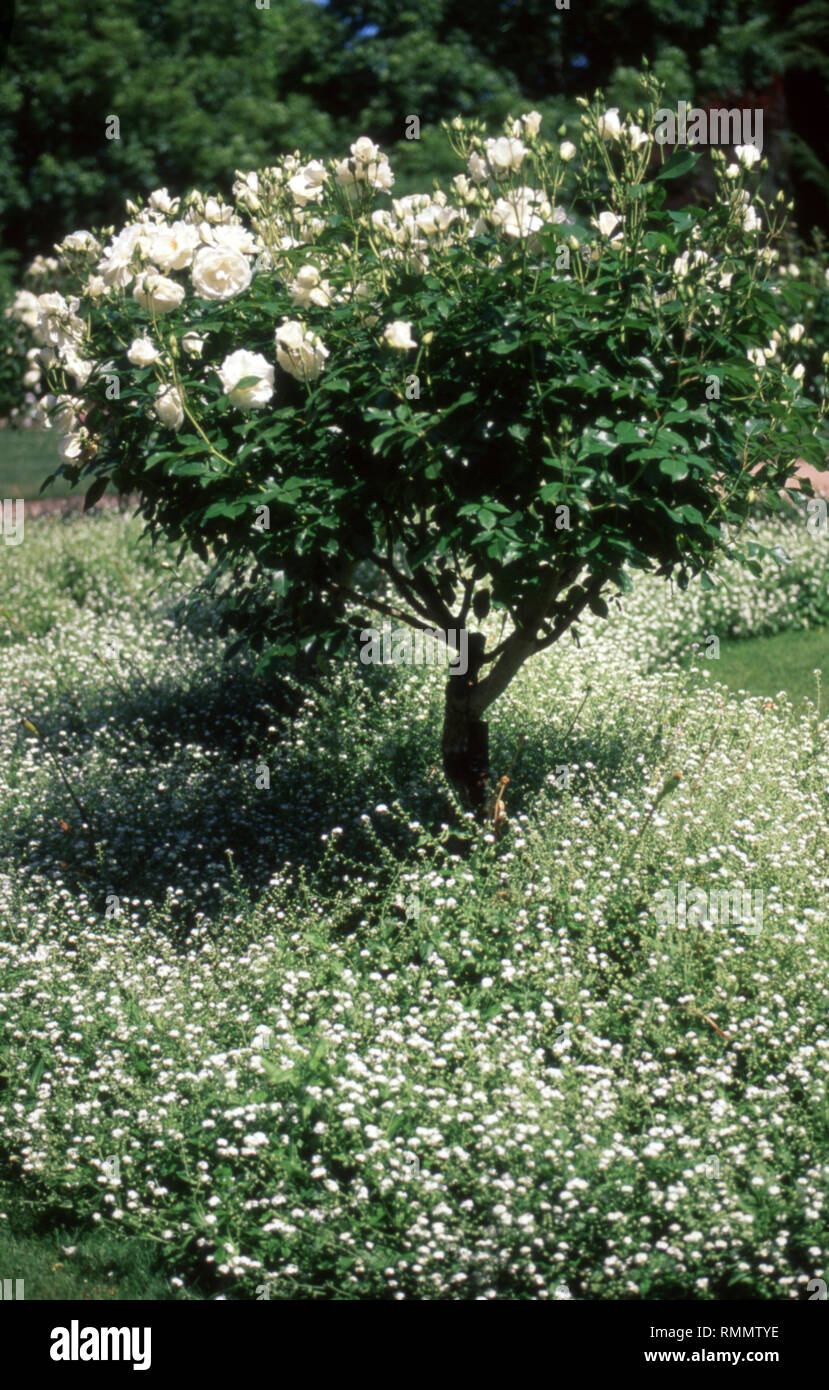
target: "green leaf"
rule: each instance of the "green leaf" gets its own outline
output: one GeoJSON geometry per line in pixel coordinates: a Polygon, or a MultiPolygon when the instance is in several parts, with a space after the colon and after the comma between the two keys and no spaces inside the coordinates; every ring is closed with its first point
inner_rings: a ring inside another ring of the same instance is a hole
{"type": "Polygon", "coordinates": [[[84,507],[84,511],[90,510],[97,502],[105,492],[109,482],[109,478],[105,476],[96,479],[89,488],[85,496],[84,507]]]}
{"type": "Polygon", "coordinates": [[[659,464],[660,471],[674,481],[680,481],[687,477],[689,472],[687,464],[683,458],[674,456],[662,458],[659,464]]]}
{"type": "Polygon", "coordinates": [[[677,149],[665,162],[657,175],[658,182],[662,182],[669,178],[682,178],[691,172],[700,161],[698,154],[691,154],[690,149],[677,149]]]}

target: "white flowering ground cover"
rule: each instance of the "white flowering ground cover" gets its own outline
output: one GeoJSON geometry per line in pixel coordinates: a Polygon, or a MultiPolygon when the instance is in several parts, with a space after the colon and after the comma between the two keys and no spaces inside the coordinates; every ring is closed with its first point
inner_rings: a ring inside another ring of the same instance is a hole
{"type": "Polygon", "coordinates": [[[829,753],[820,709],[730,695],[693,643],[826,621],[828,543],[799,524],[763,523],[758,536],[787,557],[764,559],[762,577],[723,565],[716,589],[672,593],[662,580],[637,579],[632,595],[522,672],[492,718],[494,772],[506,771],[526,734],[507,789],[508,834],[450,858],[433,829],[446,816],[435,736],[444,680],[440,673],[345,663],[312,690],[258,685],[244,657],[225,664],[209,606],[180,603],[200,568],[139,542],[139,523],[115,515],[31,522],[23,546],[5,548],[0,569],[0,846],[0,1208],[8,1221],[21,1197],[48,1220],[146,1247],[172,1298],[801,1299],[811,1278],[827,1278],[827,1083],[829,1079],[829,753]],[[763,930],[710,922],[678,931],[656,921],[654,895],[679,884],[763,890],[763,930]]]}

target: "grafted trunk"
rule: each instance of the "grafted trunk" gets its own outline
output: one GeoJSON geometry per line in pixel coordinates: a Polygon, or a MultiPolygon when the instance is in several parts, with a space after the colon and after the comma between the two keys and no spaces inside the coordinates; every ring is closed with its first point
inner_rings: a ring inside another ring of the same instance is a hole
{"type": "Polygon", "coordinates": [[[489,797],[489,769],[488,726],[474,707],[473,695],[478,684],[478,678],[484,647],[484,639],[478,634],[470,634],[468,668],[465,674],[450,677],[445,689],[445,704],[442,743],[444,771],[464,808],[473,812],[479,821],[485,820],[489,797]]]}

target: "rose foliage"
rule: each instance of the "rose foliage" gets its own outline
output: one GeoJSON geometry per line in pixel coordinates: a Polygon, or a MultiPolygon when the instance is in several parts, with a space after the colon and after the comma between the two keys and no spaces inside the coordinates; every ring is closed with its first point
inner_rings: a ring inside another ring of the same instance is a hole
{"type": "Polygon", "coordinates": [[[303,648],[335,653],[381,614],[397,623],[451,629],[483,623],[492,607],[505,617],[501,636],[487,648],[481,636],[463,688],[465,719],[475,722],[527,659],[570,629],[586,606],[603,614],[608,593],[629,588],[631,570],[655,569],[681,583],[707,569],[748,519],[758,492],[774,500],[800,457],[822,466],[821,401],[799,362],[801,284],[775,271],[786,208],[756,192],[764,163],[751,145],[714,157],[718,194],[710,206],[670,207],[672,181],[691,169],[697,156],[687,147],[668,152],[652,136],[660,93],[647,77],[636,119],[584,102],[580,145],[545,141],[533,112],[492,138],[475,122],[454,121],[444,129],[462,169],[447,188],[395,200],[389,161],[369,138],[356,139],[347,158],[327,163],[296,154],[269,169],[237,175],[231,203],[196,191],[178,201],[159,189],[120,229],[70,235],[60,249],[63,292],[18,295],[18,316],[29,323],[45,378],[42,410],[62,433],[60,471],[74,481],[91,477],[90,504],[109,483],[138,494],[149,528],[181,540],[209,560],[230,622],[261,648],[265,664],[303,648]]]}

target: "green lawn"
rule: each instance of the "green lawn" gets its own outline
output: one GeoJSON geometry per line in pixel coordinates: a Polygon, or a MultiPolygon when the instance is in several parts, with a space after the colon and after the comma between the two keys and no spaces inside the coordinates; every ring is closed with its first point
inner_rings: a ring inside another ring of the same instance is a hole
{"type": "MultiPolygon", "coordinates": [[[[783,690],[796,705],[803,696],[815,703],[818,691],[815,669],[821,670],[823,687],[829,682],[829,629],[791,632],[722,644],[719,662],[711,664],[716,676],[735,691],[745,690],[754,695],[774,696],[783,690]]],[[[821,703],[824,713],[827,703],[825,692],[821,703]]]]}
{"type": "Polygon", "coordinates": [[[22,497],[28,501],[42,496],[64,496],[81,489],[70,487],[66,481],[59,481],[44,494],[39,493],[42,484],[58,465],[57,447],[59,439],[58,432],[32,429],[21,430],[5,429],[0,431],[0,498],[22,497]]]}
{"type": "Polygon", "coordinates": [[[114,1239],[108,1231],[99,1229],[88,1231],[73,1221],[71,1214],[60,1215],[34,1211],[34,1203],[21,1201],[15,1194],[14,1186],[0,1183],[0,1204],[4,1213],[0,1226],[0,1268],[6,1276],[12,1271],[14,1280],[24,1280],[24,1299],[45,1301],[164,1299],[170,1297],[169,1285],[155,1270],[156,1243],[138,1238],[126,1241],[114,1239]]]}

